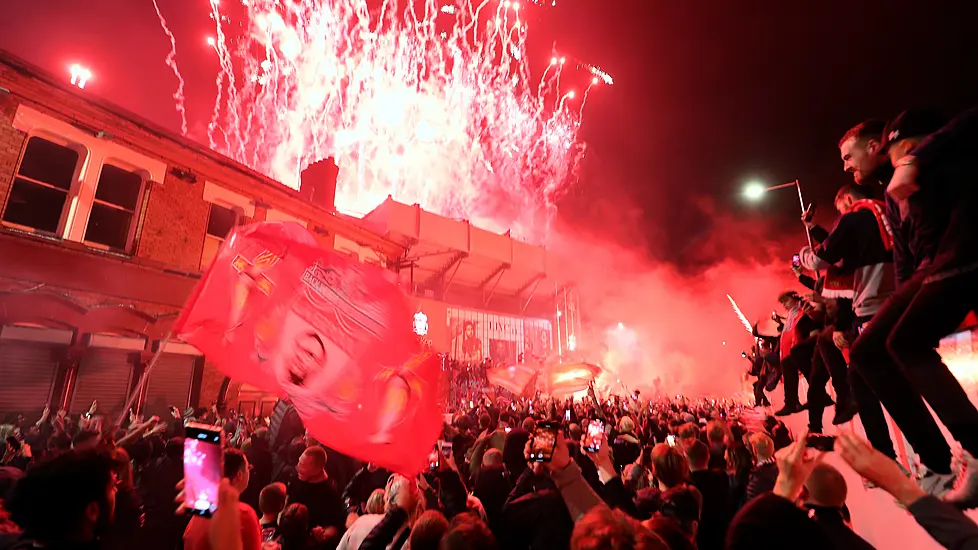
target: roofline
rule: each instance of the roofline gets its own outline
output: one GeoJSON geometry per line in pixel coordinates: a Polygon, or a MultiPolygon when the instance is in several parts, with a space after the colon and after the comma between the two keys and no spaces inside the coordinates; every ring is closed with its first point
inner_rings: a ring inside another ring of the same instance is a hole
{"type": "MultiPolygon", "coordinates": [[[[272,188],[276,191],[288,194],[295,200],[319,211],[323,215],[348,228],[352,229],[351,233],[367,231],[382,244],[385,251],[399,251],[398,256],[406,251],[403,246],[358,224],[353,223],[338,216],[336,212],[322,208],[301,198],[297,191],[245,165],[188,138],[166,129],[162,126],[100,97],[81,92],[79,88],[56,77],[50,72],[15,55],[7,50],[0,48],[0,63],[23,75],[64,92],[134,125],[141,130],[161,139],[170,141],[180,146],[205,157],[215,163],[272,188]]],[[[10,91],[0,87],[0,91],[10,91]]],[[[261,201],[260,196],[254,199],[261,201]]]]}

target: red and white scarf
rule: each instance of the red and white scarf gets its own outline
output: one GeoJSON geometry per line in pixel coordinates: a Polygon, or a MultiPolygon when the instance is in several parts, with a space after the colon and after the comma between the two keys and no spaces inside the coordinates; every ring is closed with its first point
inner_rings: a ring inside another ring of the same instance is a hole
{"type": "MultiPolygon", "coordinates": [[[[845,298],[852,299],[854,295],[854,275],[850,273],[842,273],[843,269],[831,265],[827,271],[823,284],[821,295],[826,298],[845,298]]],[[[885,211],[885,204],[881,201],[870,199],[861,199],[853,203],[846,213],[850,213],[867,210],[873,213],[878,225],[882,241],[886,250],[891,251],[893,247],[893,232],[885,211]]]]}

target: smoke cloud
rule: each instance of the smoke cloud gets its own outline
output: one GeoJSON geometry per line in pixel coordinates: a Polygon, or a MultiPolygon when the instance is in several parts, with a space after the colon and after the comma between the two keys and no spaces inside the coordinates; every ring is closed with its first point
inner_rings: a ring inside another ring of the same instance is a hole
{"type": "Polygon", "coordinates": [[[685,247],[683,264],[649,259],[650,244],[643,238],[691,239],[689,234],[672,234],[659,228],[641,231],[631,208],[621,206],[618,228],[602,227],[600,232],[566,224],[560,227],[547,247],[559,256],[561,277],[576,283],[580,294],[584,331],[577,339],[580,352],[589,360],[600,362],[610,372],[603,382],[619,391],[618,380],[629,388],[650,392],[658,381],[662,391],[669,394],[729,396],[749,388],[742,381],[748,365],[740,354],[752,344],[752,338],[731,307],[726,295],[730,293],[751,322],[768,320],[777,303],[776,296],[787,287],[798,287],[783,252],[802,245],[803,234],[778,236],[764,222],[740,220],[719,211],[710,200],[699,200],[694,207],[705,219],[702,231],[685,247]]]}

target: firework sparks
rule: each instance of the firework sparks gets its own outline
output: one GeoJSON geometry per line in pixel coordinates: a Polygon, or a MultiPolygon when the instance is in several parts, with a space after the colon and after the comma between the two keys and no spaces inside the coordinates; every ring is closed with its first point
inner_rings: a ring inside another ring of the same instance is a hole
{"type": "Polygon", "coordinates": [[[171,69],[178,82],[178,86],[173,95],[175,102],[175,107],[180,117],[181,123],[181,134],[186,136],[188,129],[185,106],[185,99],[184,92],[185,82],[178,68],[175,60],[177,54],[175,37],[170,30],[156,0],[152,0],[155,10],[160,22],[161,27],[169,39],[171,48],[165,60],[166,65],[171,69]]]}
{"type": "MultiPolygon", "coordinates": [[[[210,42],[219,58],[218,95],[208,133],[211,147],[291,187],[298,188],[300,172],[311,163],[332,156],[340,167],[336,204],[339,210],[362,215],[390,196],[445,216],[464,218],[493,231],[512,230],[523,239],[542,241],[554,214],[554,202],[573,181],[585,149],[577,136],[589,86],[583,93],[559,89],[563,62],[552,62],[537,84],[531,82],[525,46],[526,28],[519,8],[477,0],[457,0],[449,5],[431,0],[399,11],[396,0],[384,0],[379,9],[371,11],[362,0],[246,0],[237,6],[244,31],[239,37],[222,24],[239,16],[222,14],[217,0],[209,1],[217,32],[210,42]]],[[[591,86],[611,82],[596,71],[591,86]]]]}
{"type": "Polygon", "coordinates": [[[753,334],[753,327],[749,321],[743,313],[733,298],[728,294],[726,295],[739,319],[749,333],[753,334]]]}

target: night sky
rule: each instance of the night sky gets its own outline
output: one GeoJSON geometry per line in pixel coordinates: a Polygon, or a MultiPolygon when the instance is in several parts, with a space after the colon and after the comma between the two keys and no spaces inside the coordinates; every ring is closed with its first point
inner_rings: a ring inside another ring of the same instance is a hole
{"type": "MultiPolygon", "coordinates": [[[[541,58],[533,69],[542,70],[554,42],[558,51],[606,69],[617,83],[591,93],[582,132],[590,147],[580,185],[560,206],[565,221],[644,247],[649,257],[693,272],[726,258],[741,260],[772,253],[738,230],[746,222],[756,228],[766,223],[777,254],[787,257],[804,241],[795,194],[780,191],[761,204],[746,205],[739,194],[744,182],[755,177],[772,184],[801,179],[808,198],[823,207],[822,222],[831,223],[831,196],[851,178],[842,172],[836,143],[847,128],[867,117],[890,117],[908,106],[933,106],[951,115],[978,102],[978,46],[974,38],[978,2],[840,1],[817,2],[751,1],[558,0],[556,8],[537,11],[531,19],[530,46],[541,58]]],[[[150,0],[33,0],[6,2],[0,20],[0,47],[58,74],[74,61],[89,65],[97,77],[89,90],[171,129],[180,127],[171,96],[176,83],[163,60],[169,48],[150,0]]],[[[217,62],[204,39],[213,32],[206,0],[158,0],[178,41],[179,63],[187,82],[192,135],[202,130],[212,105],[217,62]]]]}

